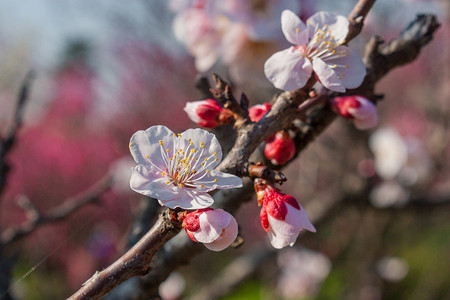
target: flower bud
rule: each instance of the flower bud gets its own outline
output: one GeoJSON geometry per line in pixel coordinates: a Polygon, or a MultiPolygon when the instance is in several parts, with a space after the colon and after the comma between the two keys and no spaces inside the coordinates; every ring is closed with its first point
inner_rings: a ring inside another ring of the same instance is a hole
{"type": "Polygon", "coordinates": [[[357,129],[363,130],[371,128],[377,125],[378,118],[377,113],[376,106],[369,100],[361,96],[345,96],[343,97],[336,97],[332,100],[332,104],[336,112],[345,118],[353,119],[354,124],[357,129]]]}
{"type": "Polygon", "coordinates": [[[253,106],[249,108],[249,116],[252,122],[258,122],[271,108],[271,104],[267,103],[262,103],[264,104],[258,104],[253,106]]]}
{"type": "Polygon", "coordinates": [[[185,112],[187,113],[189,118],[194,122],[203,127],[210,128],[216,127],[216,126],[220,125],[219,119],[219,115],[223,109],[215,100],[211,99],[204,100],[191,102],[187,102],[184,108],[185,112]]]}
{"type": "Polygon", "coordinates": [[[234,217],[226,211],[219,209],[206,208],[204,209],[199,209],[193,212],[187,214],[183,222],[183,227],[186,231],[190,239],[196,242],[201,242],[209,249],[215,251],[220,251],[228,247],[236,239],[238,232],[238,226],[234,217]]]}
{"type": "Polygon", "coordinates": [[[274,248],[280,249],[288,245],[293,246],[300,232],[305,229],[312,232],[316,232],[316,230],[309,220],[307,215],[302,206],[292,196],[281,193],[280,191],[272,186],[268,185],[264,191],[265,195],[263,199],[263,203],[260,215],[262,227],[268,234],[271,243],[274,248]]]}
{"type": "Polygon", "coordinates": [[[277,165],[283,165],[293,158],[295,154],[296,150],[294,142],[287,131],[279,131],[273,136],[268,139],[265,146],[265,151],[264,151],[266,158],[270,160],[272,164],[277,165]]]}

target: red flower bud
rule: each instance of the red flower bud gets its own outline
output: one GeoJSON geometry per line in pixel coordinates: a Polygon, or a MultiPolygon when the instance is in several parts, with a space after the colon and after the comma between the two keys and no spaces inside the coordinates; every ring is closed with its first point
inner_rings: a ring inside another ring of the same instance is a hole
{"type": "Polygon", "coordinates": [[[265,154],[266,158],[270,160],[272,164],[277,165],[283,165],[287,162],[294,157],[296,151],[294,142],[287,131],[278,131],[275,135],[268,139],[265,148],[265,154]]]}
{"type": "Polygon", "coordinates": [[[377,122],[377,111],[375,105],[369,100],[361,96],[345,96],[343,97],[336,97],[332,100],[332,104],[335,111],[344,118],[348,118],[353,120],[355,127],[362,130],[370,128],[376,126],[377,122]]]}
{"type": "Polygon", "coordinates": [[[258,104],[253,106],[249,108],[249,116],[252,122],[258,122],[271,108],[271,104],[267,103],[262,103],[264,104],[258,104]]]}
{"type": "Polygon", "coordinates": [[[194,122],[203,127],[210,128],[216,127],[221,124],[219,121],[219,115],[223,109],[215,100],[209,99],[204,100],[191,102],[187,102],[184,109],[190,119],[194,122]]]}

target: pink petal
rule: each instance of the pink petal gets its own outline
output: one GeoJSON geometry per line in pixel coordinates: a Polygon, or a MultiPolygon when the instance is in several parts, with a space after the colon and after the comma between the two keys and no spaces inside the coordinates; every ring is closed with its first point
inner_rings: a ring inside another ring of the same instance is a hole
{"type": "Polygon", "coordinates": [[[358,119],[362,119],[370,117],[377,114],[376,106],[369,100],[363,97],[357,96],[356,97],[355,99],[360,103],[360,106],[356,108],[350,107],[349,106],[348,111],[354,118],[358,119]]]}
{"type": "Polygon", "coordinates": [[[364,130],[372,128],[376,126],[378,122],[378,117],[376,112],[375,114],[371,115],[370,116],[363,119],[356,119],[356,118],[353,120],[355,127],[361,130],[364,130]]]}
{"type": "Polygon", "coordinates": [[[308,41],[308,33],[306,29],[306,25],[302,22],[298,16],[289,10],[284,10],[281,15],[281,20],[282,30],[287,40],[291,43],[295,45],[306,45],[308,41]]]}
{"type": "Polygon", "coordinates": [[[264,70],[266,77],[273,83],[275,87],[284,90],[291,91],[303,87],[311,76],[312,70],[311,64],[309,60],[302,56],[300,52],[294,47],[290,47],[290,48],[277,52],[270,57],[265,63],[264,70]]]}
{"type": "Polygon", "coordinates": [[[206,176],[201,179],[203,180],[195,181],[196,184],[205,186],[204,188],[198,187],[198,191],[211,191],[215,189],[225,189],[238,188],[242,187],[242,179],[234,175],[213,170],[209,172],[206,176]],[[214,182],[215,178],[218,180],[214,182]]]}
{"type": "Polygon", "coordinates": [[[197,149],[198,155],[203,151],[203,155],[195,157],[202,162],[205,158],[214,159],[219,159],[214,163],[213,163],[209,169],[212,169],[219,164],[222,158],[222,152],[220,144],[215,135],[205,130],[200,128],[194,129],[189,129],[181,133],[182,137],[177,144],[177,147],[183,149],[187,148],[190,142],[189,138],[193,144],[189,149],[197,149]],[[200,144],[202,142],[204,147],[202,150],[200,144]],[[211,157],[213,153],[217,153],[212,158],[211,157]]]}

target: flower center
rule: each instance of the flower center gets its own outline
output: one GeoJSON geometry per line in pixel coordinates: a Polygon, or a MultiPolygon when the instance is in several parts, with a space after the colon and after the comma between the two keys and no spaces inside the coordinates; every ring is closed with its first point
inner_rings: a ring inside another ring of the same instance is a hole
{"type": "Polygon", "coordinates": [[[216,157],[216,151],[210,155],[205,155],[205,146],[203,142],[196,146],[190,139],[186,140],[182,139],[181,134],[173,134],[173,143],[174,149],[166,148],[162,140],[159,141],[162,157],[165,163],[166,167],[164,170],[158,169],[161,171],[161,175],[167,179],[166,184],[169,185],[171,184],[176,186],[190,188],[205,187],[204,183],[210,183],[217,182],[217,178],[210,181],[200,181],[210,172],[209,168],[213,163],[219,161],[216,157]]]}

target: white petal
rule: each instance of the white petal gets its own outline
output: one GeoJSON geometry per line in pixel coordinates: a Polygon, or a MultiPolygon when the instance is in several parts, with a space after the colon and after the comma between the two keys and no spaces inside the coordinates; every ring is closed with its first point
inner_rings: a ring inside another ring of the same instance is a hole
{"type": "Polygon", "coordinates": [[[353,121],[356,128],[360,130],[364,130],[372,128],[376,126],[378,122],[378,117],[376,112],[375,114],[371,115],[368,117],[361,119],[357,119],[356,117],[353,121]]]}
{"type": "Polygon", "coordinates": [[[233,243],[237,236],[238,232],[238,225],[234,217],[231,217],[230,223],[228,225],[225,229],[225,230],[214,242],[210,243],[205,243],[204,246],[213,251],[221,251],[228,247],[231,243],[233,243]]]}
{"type": "Polygon", "coordinates": [[[287,40],[291,43],[295,45],[306,45],[308,41],[308,33],[306,29],[306,26],[296,14],[289,10],[284,10],[282,13],[281,18],[282,30],[287,40]]]}
{"type": "Polygon", "coordinates": [[[195,182],[197,184],[206,186],[203,188],[196,188],[200,191],[204,192],[211,191],[215,189],[223,189],[240,188],[243,186],[242,179],[234,175],[213,170],[200,180],[195,182]],[[217,179],[216,183],[213,179],[217,179]]]}
{"type": "Polygon", "coordinates": [[[130,151],[135,161],[139,164],[147,165],[149,159],[157,166],[163,170],[166,166],[162,157],[160,147],[159,140],[162,140],[165,148],[171,148],[173,144],[172,139],[173,132],[166,127],[161,125],[157,125],[149,128],[144,131],[142,130],[137,131],[130,139],[130,151]],[[150,157],[147,160],[146,156],[150,157]]]}
{"type": "Polygon", "coordinates": [[[303,87],[311,76],[312,70],[310,61],[301,55],[300,52],[293,47],[275,53],[265,62],[264,71],[267,78],[273,83],[275,87],[284,90],[291,91],[303,87]]]}
{"type": "Polygon", "coordinates": [[[339,77],[335,72],[335,71],[331,66],[326,64],[322,59],[318,58],[313,58],[313,67],[314,71],[322,84],[327,88],[333,91],[340,92],[345,92],[345,88],[342,82],[338,77],[339,77]]]}
{"type": "Polygon", "coordinates": [[[334,70],[337,75],[341,77],[341,82],[345,88],[350,89],[359,87],[363,81],[365,77],[366,73],[366,67],[362,59],[359,54],[355,51],[345,46],[340,46],[335,49],[337,53],[344,51],[347,51],[347,54],[340,57],[332,58],[333,59],[323,58],[324,62],[329,65],[332,66],[336,64],[337,66],[334,70]],[[348,68],[344,67],[348,65],[348,68]]]}
{"type": "Polygon", "coordinates": [[[185,149],[189,143],[189,138],[193,144],[190,149],[196,149],[198,154],[199,155],[202,151],[200,143],[203,143],[204,148],[202,156],[195,156],[197,160],[204,161],[205,158],[212,159],[219,159],[209,166],[209,169],[214,169],[220,162],[222,158],[222,152],[220,144],[215,135],[211,133],[206,130],[199,128],[194,129],[189,129],[182,133],[181,134],[182,138],[180,140],[180,148],[185,149]],[[212,153],[216,153],[213,158],[209,158],[214,154],[212,153]]]}
{"type": "Polygon", "coordinates": [[[160,174],[160,172],[151,166],[138,165],[132,169],[132,173],[130,181],[130,187],[135,191],[141,194],[151,197],[159,199],[169,200],[175,197],[177,192],[177,189],[174,185],[166,185],[167,179],[160,174]]]}
{"type": "Polygon", "coordinates": [[[288,235],[273,231],[272,229],[269,229],[268,234],[269,239],[272,246],[277,249],[281,249],[289,245],[292,245],[296,240],[299,233],[298,233],[294,235],[288,235]]]}
{"type": "Polygon", "coordinates": [[[316,13],[307,20],[307,25],[310,39],[314,34],[316,28],[321,29],[326,25],[328,25],[326,29],[331,31],[334,38],[337,43],[342,43],[346,37],[348,33],[349,22],[347,18],[343,16],[338,15],[328,12],[321,11],[316,13]]]}
{"type": "Polygon", "coordinates": [[[166,201],[159,199],[161,205],[174,209],[174,208],[179,207],[185,209],[197,209],[206,208],[212,205],[214,202],[213,198],[207,193],[195,192],[195,190],[184,188],[179,188],[178,193],[170,200],[166,201]]]}
{"type": "Polygon", "coordinates": [[[184,108],[184,110],[187,114],[190,120],[191,120],[195,123],[198,123],[203,120],[199,117],[196,111],[199,105],[203,103],[200,101],[194,101],[192,102],[187,102],[184,108]]]}
{"type": "Polygon", "coordinates": [[[348,112],[355,118],[359,119],[363,119],[371,116],[377,113],[376,106],[369,100],[363,97],[358,97],[357,95],[356,99],[360,104],[360,106],[356,108],[352,107],[348,107],[348,112]]]}
{"type": "Polygon", "coordinates": [[[206,243],[210,243],[214,241],[219,238],[222,233],[223,229],[228,227],[233,217],[227,212],[221,209],[217,209],[213,210],[209,210],[199,215],[199,220],[200,226],[199,230],[192,233],[198,242],[206,243]]]}

